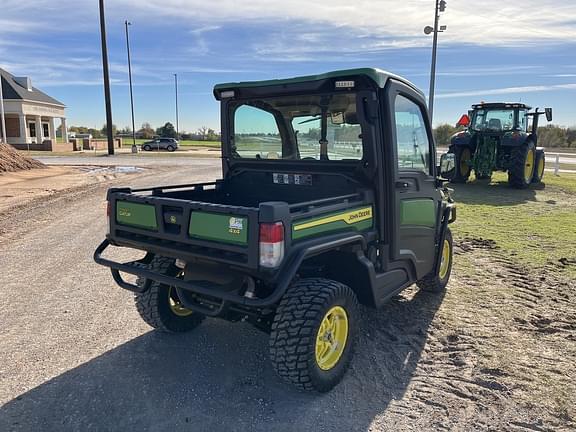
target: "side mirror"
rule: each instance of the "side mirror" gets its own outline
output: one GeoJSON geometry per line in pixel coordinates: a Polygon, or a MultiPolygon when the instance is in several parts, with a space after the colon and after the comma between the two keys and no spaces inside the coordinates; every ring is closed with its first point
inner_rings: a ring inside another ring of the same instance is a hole
{"type": "Polygon", "coordinates": [[[552,108],[545,108],[545,113],[547,121],[550,122],[552,121],[552,108]]]}
{"type": "Polygon", "coordinates": [[[450,180],[454,177],[455,173],[455,157],[454,153],[445,153],[441,155],[440,160],[439,173],[440,177],[445,179],[450,180]]]}
{"type": "Polygon", "coordinates": [[[461,126],[468,127],[470,124],[470,118],[467,114],[463,114],[457,123],[456,126],[461,126]]]}

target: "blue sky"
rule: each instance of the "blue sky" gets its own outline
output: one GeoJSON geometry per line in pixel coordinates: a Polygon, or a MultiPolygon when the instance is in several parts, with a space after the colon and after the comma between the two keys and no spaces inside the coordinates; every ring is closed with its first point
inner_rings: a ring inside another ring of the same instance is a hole
{"type": "MultiPolygon", "coordinates": [[[[219,110],[210,90],[218,82],[279,78],[356,67],[379,67],[406,77],[427,93],[430,65],[431,37],[423,34],[423,27],[432,23],[434,0],[355,0],[278,1],[273,0],[106,0],[106,9],[114,123],[121,128],[130,124],[124,19],[133,22],[130,28],[137,129],[145,120],[155,127],[175,119],[173,73],[179,73],[180,128],[189,132],[204,125],[219,130],[219,110]]],[[[454,123],[471,104],[481,101],[521,101],[533,106],[554,107],[554,124],[576,126],[576,3],[559,0],[526,0],[520,2],[448,0],[447,9],[440,21],[449,28],[440,37],[434,123],[454,123]]],[[[105,123],[97,0],[3,0],[0,12],[0,66],[17,75],[31,76],[33,84],[68,105],[68,124],[100,127],[105,123]]]]}

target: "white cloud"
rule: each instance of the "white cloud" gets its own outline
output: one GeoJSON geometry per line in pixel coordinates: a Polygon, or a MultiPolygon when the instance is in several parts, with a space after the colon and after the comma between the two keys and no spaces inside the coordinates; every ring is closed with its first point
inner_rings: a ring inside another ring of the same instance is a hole
{"type": "Polygon", "coordinates": [[[546,85],[538,85],[528,86],[510,87],[493,89],[475,90],[459,92],[441,93],[436,95],[436,98],[442,98],[440,99],[451,98],[482,96],[527,93],[560,90],[576,90],[576,83],[568,83],[570,84],[546,85]]]}

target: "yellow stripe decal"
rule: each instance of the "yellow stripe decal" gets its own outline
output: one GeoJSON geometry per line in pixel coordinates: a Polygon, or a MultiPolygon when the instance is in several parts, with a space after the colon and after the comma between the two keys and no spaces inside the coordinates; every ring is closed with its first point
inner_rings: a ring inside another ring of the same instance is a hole
{"type": "Polygon", "coordinates": [[[367,207],[352,211],[331,216],[296,225],[293,226],[294,231],[297,231],[322,225],[329,223],[338,221],[342,221],[348,224],[353,224],[365,220],[372,218],[372,207],[367,207]]]}

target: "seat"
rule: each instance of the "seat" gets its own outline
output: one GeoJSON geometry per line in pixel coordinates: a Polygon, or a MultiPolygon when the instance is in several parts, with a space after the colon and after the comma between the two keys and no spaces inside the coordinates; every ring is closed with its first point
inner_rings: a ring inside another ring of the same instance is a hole
{"type": "Polygon", "coordinates": [[[502,126],[501,121],[500,119],[489,119],[488,124],[488,129],[493,130],[498,130],[498,131],[502,130],[502,126]]]}

